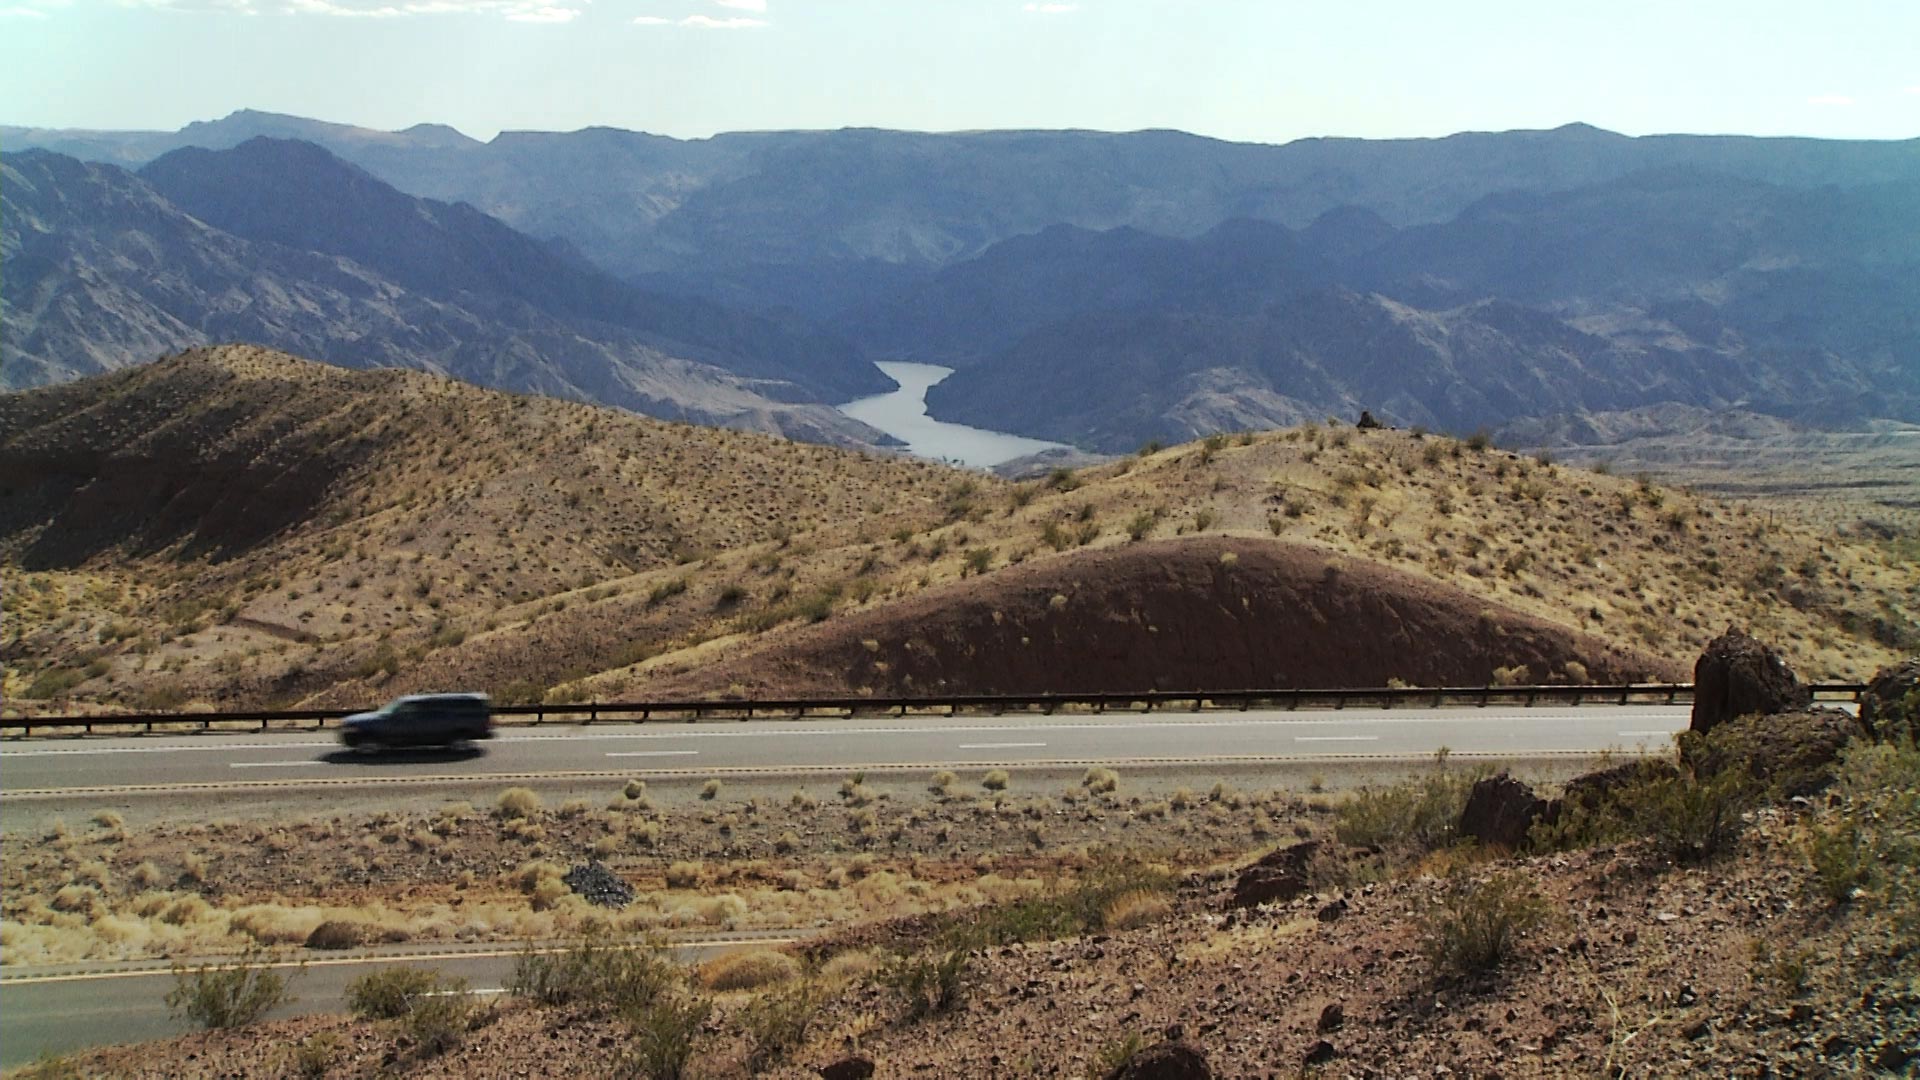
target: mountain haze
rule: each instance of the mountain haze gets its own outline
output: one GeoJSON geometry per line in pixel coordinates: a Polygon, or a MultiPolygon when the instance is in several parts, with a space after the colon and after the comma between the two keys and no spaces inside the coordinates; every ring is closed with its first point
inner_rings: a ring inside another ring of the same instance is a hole
{"type": "Polygon", "coordinates": [[[10,273],[3,305],[10,338],[0,384],[25,387],[151,360],[161,354],[214,341],[247,341],[289,348],[351,366],[415,366],[484,384],[615,404],[651,414],[778,430],[813,438],[871,442],[878,434],[812,402],[889,385],[847,345],[695,301],[645,295],[467,208],[412,199],[304,144],[259,142],[240,149],[155,163],[156,178],[197,209],[186,212],[140,176],[39,151],[6,155],[0,242],[10,273]],[[300,198],[259,196],[296,177],[303,186],[300,198]]]}

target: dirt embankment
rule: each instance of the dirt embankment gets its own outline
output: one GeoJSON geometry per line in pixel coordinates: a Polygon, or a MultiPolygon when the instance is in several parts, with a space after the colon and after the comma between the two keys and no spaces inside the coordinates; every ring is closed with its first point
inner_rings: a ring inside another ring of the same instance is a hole
{"type": "Polygon", "coordinates": [[[1198,538],[1137,544],[995,573],[794,632],[746,654],[650,685],[655,694],[1014,693],[1383,686],[1396,679],[1417,685],[1483,685],[1498,668],[1526,667],[1525,682],[1683,678],[1679,665],[1496,605],[1429,580],[1296,544],[1233,538],[1198,538]]]}

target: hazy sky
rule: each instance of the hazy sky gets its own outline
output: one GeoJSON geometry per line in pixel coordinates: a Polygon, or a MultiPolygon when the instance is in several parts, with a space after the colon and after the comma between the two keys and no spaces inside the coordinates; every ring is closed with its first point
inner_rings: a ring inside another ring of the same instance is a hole
{"type": "Polygon", "coordinates": [[[388,129],[437,120],[484,139],[503,129],[568,130],[602,124],[693,137],[723,130],[873,126],[933,130],[1022,127],[1177,128],[1225,138],[1278,142],[1309,135],[1414,136],[1587,122],[1631,134],[1674,131],[1888,138],[1920,136],[1920,0],[979,0],[0,0],[0,124],[167,129],[249,107],[388,129]]]}

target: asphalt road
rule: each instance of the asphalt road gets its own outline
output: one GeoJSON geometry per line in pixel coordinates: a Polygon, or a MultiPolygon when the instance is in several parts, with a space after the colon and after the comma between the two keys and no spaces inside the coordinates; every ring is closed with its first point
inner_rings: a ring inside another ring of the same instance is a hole
{"type": "Polygon", "coordinates": [[[1586,706],[1326,710],[1306,712],[1227,712],[932,718],[908,721],[870,718],[500,728],[497,738],[469,749],[357,753],[316,732],[10,740],[0,747],[0,790],[8,794],[53,791],[402,780],[423,785],[472,778],[581,774],[719,774],[779,770],[1105,763],[1269,761],[1363,756],[1421,759],[1445,747],[1458,754],[1528,756],[1662,748],[1688,723],[1686,706],[1586,706]]]}
{"type": "MultiPolygon", "coordinates": [[[[163,998],[175,983],[170,969],[123,970],[104,975],[58,973],[0,980],[0,1068],[8,1069],[88,1047],[169,1037],[192,1029],[188,1020],[171,1018],[163,998]]],[[[430,954],[425,958],[310,958],[304,968],[296,971],[292,962],[283,965],[296,1000],[268,1015],[277,1017],[325,1012],[345,1013],[345,989],[350,982],[372,971],[402,963],[429,968],[466,980],[470,991],[483,1000],[505,990],[518,950],[492,949],[463,955],[430,954]]],[[[730,938],[719,944],[683,943],[674,950],[683,961],[691,962],[726,949],[769,946],[789,939],[776,936],[757,936],[745,943],[730,938]]]]}

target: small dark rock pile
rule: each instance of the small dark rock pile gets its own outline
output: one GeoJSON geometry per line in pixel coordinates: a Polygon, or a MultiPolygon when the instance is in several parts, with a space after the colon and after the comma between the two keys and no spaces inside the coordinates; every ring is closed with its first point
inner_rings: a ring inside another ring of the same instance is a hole
{"type": "Polygon", "coordinates": [[[634,889],[604,865],[596,861],[572,867],[561,879],[572,891],[594,905],[613,908],[624,908],[633,902],[636,895],[634,889]]]}
{"type": "Polygon", "coordinates": [[[1903,737],[1920,738],[1920,656],[1884,668],[1874,676],[1860,700],[1860,718],[1873,738],[1892,742],[1903,737]]]}
{"type": "Polygon", "coordinates": [[[1263,904],[1288,902],[1312,890],[1307,866],[1320,845],[1318,841],[1306,841],[1272,852],[1241,872],[1236,882],[1230,905],[1234,908],[1248,908],[1263,904]]]}

